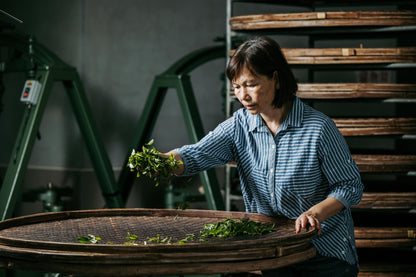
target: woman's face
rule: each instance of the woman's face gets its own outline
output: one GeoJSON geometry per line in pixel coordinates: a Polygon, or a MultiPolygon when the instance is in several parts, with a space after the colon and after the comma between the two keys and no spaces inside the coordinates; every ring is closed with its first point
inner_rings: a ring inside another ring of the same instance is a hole
{"type": "Polygon", "coordinates": [[[266,75],[254,75],[245,67],[241,72],[241,74],[234,79],[232,83],[234,90],[234,94],[238,99],[251,114],[261,114],[266,113],[274,109],[273,101],[275,97],[275,91],[279,88],[279,84],[277,76],[277,72],[274,73],[273,78],[269,79],[266,75]]]}

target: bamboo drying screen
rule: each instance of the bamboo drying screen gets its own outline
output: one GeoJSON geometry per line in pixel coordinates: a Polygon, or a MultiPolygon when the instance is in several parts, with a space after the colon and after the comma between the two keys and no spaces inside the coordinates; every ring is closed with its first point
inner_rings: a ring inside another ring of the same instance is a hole
{"type": "MultiPolygon", "coordinates": [[[[189,210],[127,209],[111,209],[107,210],[78,211],[42,214],[23,217],[0,222],[0,244],[18,246],[31,244],[35,247],[43,248],[45,244],[52,244],[52,248],[59,244],[72,245],[79,249],[84,245],[78,242],[78,237],[91,234],[101,238],[100,244],[123,245],[127,242],[133,242],[126,238],[128,233],[139,237],[135,243],[143,245],[151,238],[158,236],[162,238],[171,238],[172,245],[181,240],[192,234],[195,240],[188,240],[191,244],[199,243],[203,245],[210,244],[205,242],[200,242],[200,233],[203,229],[205,224],[213,224],[231,217],[235,220],[248,219],[265,224],[276,224],[273,232],[261,236],[228,238],[227,242],[243,240],[247,244],[251,239],[256,242],[260,239],[268,241],[289,241],[294,238],[298,239],[294,231],[294,221],[283,218],[272,218],[264,215],[236,212],[189,210]]],[[[224,239],[211,238],[208,242],[214,242],[223,241],[224,239]]],[[[313,236],[313,232],[306,232],[308,236],[313,236]]],[[[51,245],[45,246],[50,249],[51,245]]]]}
{"type": "Polygon", "coordinates": [[[237,212],[190,210],[124,209],[109,209],[105,210],[79,211],[50,213],[21,217],[0,222],[0,268],[19,269],[80,275],[111,276],[170,275],[232,273],[269,269],[280,267],[309,259],[315,255],[315,250],[310,241],[316,234],[316,230],[303,231],[299,234],[295,234],[294,221],[283,218],[273,218],[262,215],[237,212]],[[206,223],[216,223],[230,217],[235,220],[247,219],[266,224],[274,223],[276,227],[272,232],[264,235],[249,237],[238,237],[231,239],[211,239],[207,242],[199,242],[200,232],[206,223]],[[90,234],[101,237],[100,244],[84,244],[77,241],[78,236],[86,236],[90,234]],[[160,238],[172,237],[171,244],[161,243],[143,243],[158,234],[160,238]],[[138,236],[137,245],[124,245],[127,240],[127,233],[138,236]],[[195,239],[182,244],[176,242],[194,233],[195,239]]]}
{"type": "MultiPolygon", "coordinates": [[[[158,235],[162,238],[170,237],[173,243],[185,238],[191,234],[195,236],[195,240],[189,240],[190,243],[195,242],[199,242],[200,233],[203,229],[205,224],[210,223],[214,224],[225,219],[218,218],[196,217],[168,216],[161,217],[157,216],[109,216],[107,217],[92,217],[52,221],[34,224],[13,227],[0,231],[0,237],[15,239],[45,242],[70,243],[78,243],[77,237],[92,234],[101,238],[100,244],[110,243],[115,244],[124,244],[132,241],[126,238],[128,233],[138,236],[137,243],[142,243],[158,235]]],[[[279,237],[286,236],[293,232],[294,226],[284,225],[282,226],[276,226],[276,230],[272,233],[267,235],[263,235],[263,237],[279,237]]],[[[239,237],[231,240],[243,239],[239,237]]],[[[244,237],[244,239],[250,239],[250,237],[244,237]]]]}

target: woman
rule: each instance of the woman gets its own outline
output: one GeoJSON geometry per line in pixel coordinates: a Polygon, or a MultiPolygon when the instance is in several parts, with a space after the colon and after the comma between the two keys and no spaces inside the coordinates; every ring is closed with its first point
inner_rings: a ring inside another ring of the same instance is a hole
{"type": "Polygon", "coordinates": [[[358,264],[350,207],[359,203],[361,199],[363,187],[357,166],[351,157],[347,144],[331,119],[323,114],[304,104],[296,97],[297,83],[277,42],[264,36],[244,42],[235,52],[228,65],[226,73],[233,86],[235,95],[244,107],[235,112],[232,117],[225,121],[196,144],[184,146],[168,153],[184,163],[174,173],[180,175],[192,175],[212,167],[235,161],[237,165],[246,211],[264,214],[270,216],[284,216],[296,220],[295,227],[296,234],[310,226],[317,228],[319,234],[312,242],[317,250],[317,256],[305,262],[279,269],[263,272],[263,276],[303,276],[357,276],[358,264]]]}

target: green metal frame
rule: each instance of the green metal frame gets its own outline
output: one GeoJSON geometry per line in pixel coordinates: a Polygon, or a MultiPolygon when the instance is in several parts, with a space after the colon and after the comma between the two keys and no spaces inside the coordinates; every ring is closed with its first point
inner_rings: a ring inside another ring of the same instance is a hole
{"type": "Polygon", "coordinates": [[[8,59],[0,64],[0,72],[19,72],[26,73],[30,79],[37,79],[42,85],[38,103],[25,109],[24,116],[19,131],[19,138],[16,142],[13,151],[0,191],[0,221],[11,217],[15,205],[20,192],[20,188],[40,124],[52,86],[55,81],[61,81],[64,85],[79,126],[86,143],[107,207],[112,208],[121,208],[125,206],[113,173],[111,164],[103,144],[98,135],[97,129],[91,113],[90,107],[77,71],[74,67],[67,65],[49,50],[36,42],[33,37],[15,34],[0,34],[0,46],[8,49],[10,54],[8,59]]]}
{"type": "MultiPolygon", "coordinates": [[[[182,58],[163,73],[155,77],[148,97],[134,134],[133,142],[130,147],[124,163],[126,166],[132,149],[140,149],[142,145],[148,142],[168,89],[173,88],[177,93],[191,143],[195,143],[201,139],[205,134],[192,87],[190,79],[189,73],[197,67],[209,61],[216,59],[225,57],[225,46],[214,46],[197,50],[182,58]]],[[[209,209],[216,210],[225,210],[224,201],[221,194],[219,185],[214,170],[213,169],[199,173],[204,189],[205,196],[209,209]]],[[[124,167],[120,174],[118,182],[124,201],[128,198],[136,175],[130,171],[128,167],[124,167]]]]}

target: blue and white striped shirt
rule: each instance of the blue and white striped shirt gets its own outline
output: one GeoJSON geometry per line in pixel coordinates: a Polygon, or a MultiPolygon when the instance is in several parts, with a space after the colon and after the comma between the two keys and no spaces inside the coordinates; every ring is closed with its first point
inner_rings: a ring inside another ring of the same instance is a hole
{"type": "Polygon", "coordinates": [[[352,158],[346,142],[334,123],[329,117],[304,104],[300,99],[296,98],[290,112],[274,137],[259,115],[252,115],[245,109],[240,109],[196,144],[173,150],[179,153],[183,160],[185,169],[184,175],[193,175],[207,169],[234,161],[237,165],[246,211],[264,214],[270,216],[283,215],[294,220],[314,205],[330,197],[334,197],[344,204],[345,209],[323,222],[321,234],[312,241],[320,254],[341,259],[351,264],[358,264],[354,235],[353,224],[350,207],[359,203],[362,196],[363,187],[357,166],[352,158]]]}

